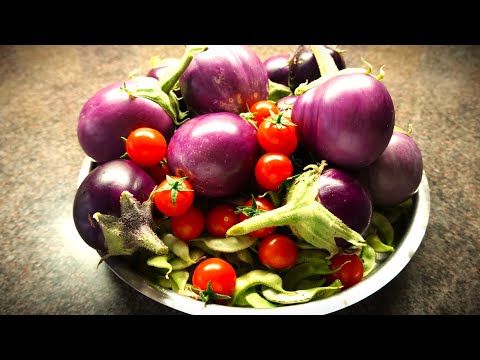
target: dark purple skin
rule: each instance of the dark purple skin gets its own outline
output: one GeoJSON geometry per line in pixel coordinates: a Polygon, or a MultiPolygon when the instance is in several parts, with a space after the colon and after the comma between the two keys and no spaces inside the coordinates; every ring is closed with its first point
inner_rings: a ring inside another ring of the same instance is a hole
{"type": "Polygon", "coordinates": [[[276,105],[280,112],[281,111],[285,111],[293,108],[293,105],[296,101],[298,97],[294,95],[289,95],[291,96],[287,96],[280,99],[276,102],[276,105]]]}
{"type": "Polygon", "coordinates": [[[264,62],[267,71],[268,77],[271,81],[288,87],[289,62],[290,56],[289,54],[278,54],[280,55],[275,55],[268,58],[264,62]]]}
{"type": "Polygon", "coordinates": [[[153,179],[138,165],[131,160],[123,159],[119,159],[109,161],[97,167],[89,173],[79,186],[76,193],[73,204],[73,219],[78,232],[84,241],[92,248],[103,251],[106,250],[104,236],[97,222],[92,216],[97,212],[118,217],[120,216],[120,196],[123,191],[129,191],[138,201],[142,202],[146,201],[156,185],[153,179]]]}
{"type": "Polygon", "coordinates": [[[395,123],[395,114],[393,101],[385,86],[378,80],[370,75],[359,73],[337,75],[318,86],[307,91],[298,97],[293,108],[291,120],[297,125],[297,134],[299,139],[314,156],[318,160],[325,160],[331,165],[336,165],[341,168],[354,169],[367,166],[374,162],[386,148],[392,135],[395,123]]]}
{"type": "MultiPolygon", "coordinates": [[[[78,140],[85,153],[95,161],[100,163],[119,158],[126,152],[125,143],[122,137],[127,137],[135,129],[141,127],[149,127],[160,131],[168,141],[173,134],[175,128],[172,120],[166,111],[158,104],[146,98],[131,98],[122,88],[124,82],[117,82],[100,90],[86,102],[80,113],[77,129],[78,140]]],[[[133,89],[140,85],[157,81],[153,78],[141,76],[125,81],[127,89],[133,89]]]]}
{"type": "Polygon", "coordinates": [[[423,172],[423,162],[421,152],[415,141],[409,136],[395,130],[386,149],[374,163],[358,171],[358,178],[371,193],[373,204],[379,207],[389,207],[397,205],[411,197],[417,190],[422,178],[423,172]]]}
{"type": "Polygon", "coordinates": [[[373,210],[371,198],[369,193],[363,185],[351,174],[343,170],[335,168],[330,168],[322,172],[320,179],[318,195],[318,201],[327,209],[341,220],[352,229],[362,235],[366,233],[371,221],[373,210]]]}
{"type": "MultiPolygon", "coordinates": [[[[318,64],[309,46],[303,45],[297,46],[297,48],[291,58],[289,63],[288,84],[293,93],[300,84],[301,84],[307,81],[311,82],[317,79],[321,76],[318,64]]],[[[324,46],[333,58],[338,69],[341,70],[346,68],[346,65],[343,56],[337,51],[328,46],[324,46]]]]}
{"type": "Polygon", "coordinates": [[[196,54],[189,66],[179,79],[180,89],[188,108],[198,115],[219,112],[230,112],[238,114],[245,112],[255,103],[261,100],[266,100],[268,96],[268,77],[266,68],[260,58],[247,46],[228,46],[212,45],[204,52],[196,54]]]}
{"type": "Polygon", "coordinates": [[[168,163],[172,174],[182,177],[187,176],[197,194],[210,198],[215,198],[231,196],[238,193],[251,179],[259,150],[255,127],[237,114],[226,112],[220,112],[198,116],[191,119],[179,127],[173,136],[168,147],[167,154],[168,163]]]}

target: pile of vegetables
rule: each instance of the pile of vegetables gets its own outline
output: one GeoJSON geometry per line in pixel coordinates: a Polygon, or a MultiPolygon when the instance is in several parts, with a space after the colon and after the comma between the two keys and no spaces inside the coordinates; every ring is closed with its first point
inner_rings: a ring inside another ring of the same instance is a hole
{"type": "Polygon", "coordinates": [[[201,301],[229,306],[269,308],[307,302],[327,297],[354,286],[376,269],[376,258],[394,251],[402,221],[408,218],[412,200],[422,178],[423,166],[421,153],[410,132],[395,126],[394,102],[382,80],[384,73],[374,76],[369,63],[367,69],[347,67],[340,49],[322,45],[300,45],[290,54],[279,54],[263,61],[247,46],[187,46],[181,60],[153,57],[146,75],[133,76],[102,88],[86,102],[80,113],[77,129],[79,144],[92,162],[92,170],[79,186],[73,204],[73,216],[76,227],[83,240],[101,255],[99,264],[111,256],[123,256],[154,288],[166,288],[201,301]]]}

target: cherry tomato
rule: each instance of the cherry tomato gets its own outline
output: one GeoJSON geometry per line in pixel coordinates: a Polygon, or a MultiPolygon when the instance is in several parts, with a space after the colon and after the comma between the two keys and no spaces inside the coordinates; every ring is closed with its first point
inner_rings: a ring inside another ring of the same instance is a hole
{"type": "Polygon", "coordinates": [[[157,164],[165,157],[167,150],[167,145],[165,137],[157,130],[152,128],[142,127],[131,132],[126,141],[126,151],[130,159],[141,166],[153,166],[157,164]]]}
{"type": "Polygon", "coordinates": [[[186,177],[181,178],[177,176],[171,176],[167,175],[165,180],[158,185],[154,191],[154,201],[157,208],[164,214],[168,216],[178,216],[186,212],[190,208],[193,203],[194,195],[193,187],[186,177]]]}
{"type": "Polygon", "coordinates": [[[268,119],[259,125],[257,135],[260,146],[267,152],[275,152],[284,154],[289,157],[297,149],[298,141],[295,125],[284,118],[282,114],[281,114],[274,119],[268,119]]]}
{"type": "Polygon", "coordinates": [[[350,254],[336,253],[331,259],[331,263],[330,268],[333,270],[337,269],[341,267],[341,269],[331,274],[327,275],[327,283],[329,284],[339,278],[344,287],[341,289],[346,289],[356,284],[362,280],[364,272],[364,269],[362,261],[358,255],[354,254],[350,254]]]}
{"type": "Polygon", "coordinates": [[[207,213],[206,220],[206,224],[207,230],[212,236],[219,237],[225,237],[228,229],[239,222],[239,218],[237,214],[235,214],[236,209],[233,205],[225,203],[221,203],[211,208],[207,213]]]}
{"type": "Polygon", "coordinates": [[[172,216],[170,220],[170,226],[172,231],[174,235],[181,239],[185,241],[192,240],[200,236],[203,231],[205,227],[205,217],[201,209],[192,205],[186,212],[178,216],[172,216]]]}
{"type": "MultiPolygon", "coordinates": [[[[240,222],[252,216],[258,215],[258,210],[263,211],[269,211],[275,209],[272,203],[265,199],[256,197],[255,200],[255,205],[251,199],[245,202],[243,206],[241,206],[237,212],[239,215],[239,220],[240,222]]],[[[258,229],[249,233],[252,236],[258,238],[262,238],[274,232],[276,228],[276,226],[258,229]]]]}
{"type": "Polygon", "coordinates": [[[161,162],[153,166],[145,168],[147,172],[153,178],[157,185],[158,184],[159,184],[166,179],[166,175],[171,175],[171,173],[169,169],[165,158],[163,158],[161,162]]]}
{"type": "Polygon", "coordinates": [[[253,114],[253,118],[256,123],[257,123],[257,127],[263,122],[265,118],[267,118],[271,116],[270,111],[270,109],[273,113],[278,114],[279,110],[275,103],[271,101],[266,100],[262,100],[257,102],[251,106],[249,110],[253,114]]]}
{"type": "Polygon", "coordinates": [[[204,260],[197,265],[192,275],[192,284],[196,289],[201,290],[200,294],[205,302],[206,302],[217,297],[216,295],[221,295],[231,297],[234,291],[236,283],[236,273],[232,265],[223,259],[214,257],[204,260]]]}
{"type": "Polygon", "coordinates": [[[274,191],[278,190],[281,183],[285,180],[293,175],[293,165],[289,157],[280,153],[266,153],[259,158],[255,167],[255,178],[258,184],[264,189],[270,191],[274,191]]]}
{"type": "Polygon", "coordinates": [[[294,241],[289,237],[285,235],[275,233],[268,236],[261,240],[258,249],[258,254],[260,262],[264,265],[274,269],[286,269],[295,265],[298,258],[298,250],[294,241]]]}

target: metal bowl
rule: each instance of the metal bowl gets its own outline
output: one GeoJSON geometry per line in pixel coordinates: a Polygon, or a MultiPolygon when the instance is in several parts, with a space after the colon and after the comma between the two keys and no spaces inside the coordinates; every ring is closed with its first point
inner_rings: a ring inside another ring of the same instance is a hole
{"type": "MultiPolygon", "coordinates": [[[[246,308],[204,303],[182,295],[168,289],[158,290],[150,286],[142,276],[134,271],[123,257],[110,257],[105,261],[108,266],[119,278],[142,294],[162,304],[187,314],[200,315],[261,315],[265,314],[278,315],[283,314],[287,315],[314,314],[319,315],[328,314],[340,310],[356,303],[368,297],[383,287],[402,271],[416,252],[423,239],[428,224],[430,211],[430,192],[427,178],[424,171],[418,190],[413,196],[413,206],[412,217],[406,222],[402,237],[396,241],[396,251],[387,257],[378,259],[374,270],[359,283],[352,287],[330,297],[305,303],[267,309],[246,308]]],[[[94,164],[88,156],[83,162],[77,182],[78,186],[92,169],[94,164]]]]}

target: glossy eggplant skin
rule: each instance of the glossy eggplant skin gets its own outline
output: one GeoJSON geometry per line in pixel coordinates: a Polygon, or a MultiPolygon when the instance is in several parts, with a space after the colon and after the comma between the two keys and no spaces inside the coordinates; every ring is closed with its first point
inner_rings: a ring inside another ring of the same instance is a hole
{"type": "Polygon", "coordinates": [[[326,208],[352,229],[362,235],[365,234],[370,224],[373,212],[373,208],[370,194],[366,188],[351,174],[347,171],[335,168],[330,168],[321,173],[318,194],[318,201],[326,208]]]}
{"type": "Polygon", "coordinates": [[[279,110],[280,111],[285,111],[293,108],[293,106],[296,101],[298,97],[294,95],[290,95],[279,99],[276,103],[277,107],[279,110]]]}
{"type": "Polygon", "coordinates": [[[259,57],[247,46],[240,46],[210,45],[206,51],[197,54],[179,80],[180,90],[189,109],[196,115],[219,112],[230,112],[238,114],[245,112],[256,102],[268,99],[268,75],[265,66],[259,57]]]}
{"type": "Polygon", "coordinates": [[[175,128],[173,120],[159,104],[151,100],[139,97],[133,98],[121,88],[125,85],[130,91],[138,87],[146,87],[153,86],[152,83],[158,80],[144,76],[138,76],[123,82],[114,83],[101,89],[86,102],[82,108],[79,117],[77,127],[77,134],[78,140],[84,152],[96,162],[101,163],[120,158],[125,152],[125,143],[122,137],[127,137],[135,129],[143,126],[153,128],[161,132],[168,141],[173,134],[175,128]]]}
{"type": "Polygon", "coordinates": [[[131,160],[123,159],[118,159],[109,161],[98,166],[91,171],[83,180],[79,186],[76,193],[73,204],[73,219],[78,232],[84,241],[92,248],[103,251],[106,250],[104,236],[97,222],[92,217],[97,211],[105,215],[120,216],[120,196],[123,191],[129,191],[138,201],[142,202],[146,201],[156,185],[153,179],[138,165],[131,160]]]}
{"type": "Polygon", "coordinates": [[[370,192],[372,196],[372,200],[375,206],[382,207],[389,207],[397,205],[411,197],[417,190],[423,175],[423,161],[421,151],[414,139],[407,135],[398,131],[394,131],[390,141],[386,149],[375,162],[368,166],[359,170],[357,175],[359,179],[370,192]]]}
{"type": "Polygon", "coordinates": [[[341,168],[356,169],[370,165],[380,156],[387,146],[393,133],[395,122],[395,111],[392,99],[384,84],[372,76],[360,73],[336,75],[322,84],[300,95],[293,106],[291,121],[295,123],[299,139],[314,156],[318,161],[325,160],[330,164],[341,168]]]}
{"type": "Polygon", "coordinates": [[[268,75],[269,79],[274,82],[288,87],[289,62],[290,56],[289,54],[280,54],[278,55],[274,55],[266,59],[264,62],[268,75]]]}
{"type": "Polygon", "coordinates": [[[168,165],[173,175],[182,176],[187,176],[194,189],[196,194],[210,198],[228,197],[239,193],[242,188],[250,182],[259,151],[255,127],[237,114],[226,112],[220,112],[198,116],[191,119],[178,128],[171,140],[167,152],[168,165]]]}
{"type": "MultiPolygon", "coordinates": [[[[299,45],[289,61],[288,84],[293,93],[300,84],[301,84],[307,81],[311,82],[317,79],[321,76],[317,62],[309,46],[303,45],[299,45]]],[[[345,61],[341,53],[330,47],[322,45],[328,50],[339,70],[345,69],[346,67],[345,61]]]]}

